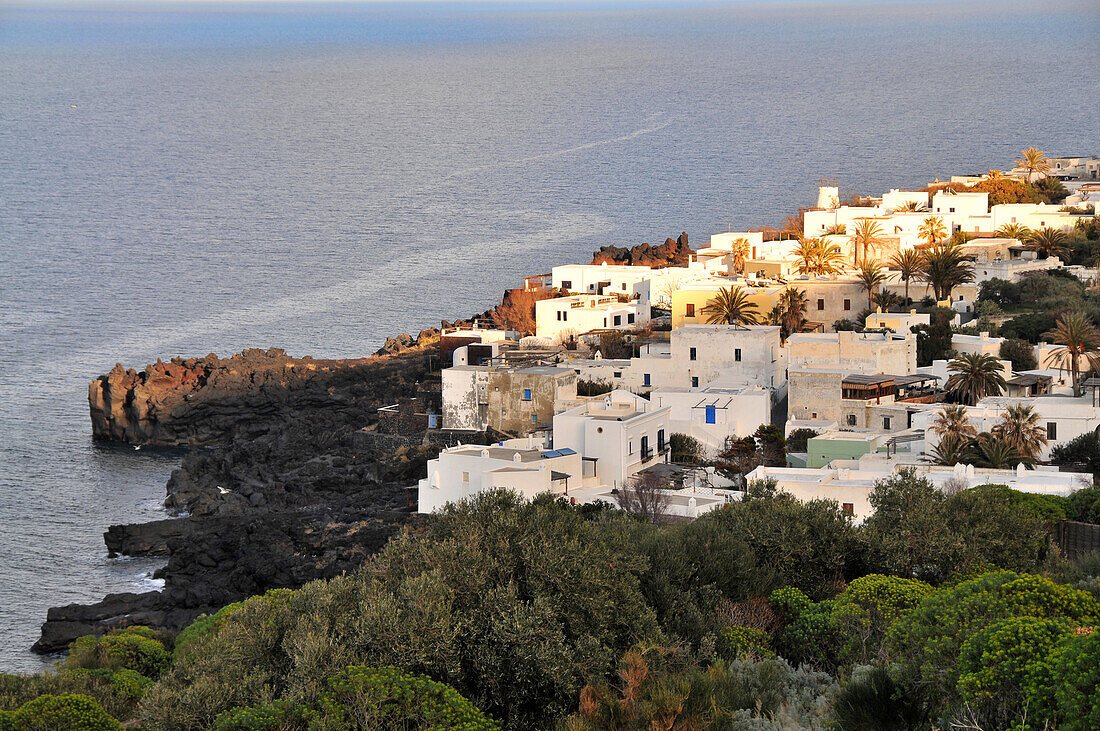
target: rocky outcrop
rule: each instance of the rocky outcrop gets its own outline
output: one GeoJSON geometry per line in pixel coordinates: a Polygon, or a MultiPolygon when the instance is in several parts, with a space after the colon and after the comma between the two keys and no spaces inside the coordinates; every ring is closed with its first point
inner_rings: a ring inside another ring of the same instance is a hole
{"type": "Polygon", "coordinates": [[[677,239],[667,238],[663,244],[654,246],[644,242],[628,249],[611,245],[602,247],[593,254],[592,264],[602,263],[659,267],[682,265],[689,263],[692,252],[689,246],[687,233],[683,231],[677,239]]]}
{"type": "Polygon", "coordinates": [[[162,592],[113,595],[94,605],[73,605],[50,609],[36,651],[61,651],[75,636],[138,623],[177,631],[201,614],[272,588],[292,587],[355,569],[399,530],[419,523],[410,506],[410,490],[439,449],[438,439],[405,437],[400,445],[365,437],[376,425],[378,408],[423,393],[439,376],[429,372],[427,353],[433,337],[429,331],[414,345],[389,356],[335,362],[290,358],[282,350],[248,351],[232,358],[180,359],[152,365],[140,372],[117,368],[91,383],[90,402],[94,427],[99,439],[203,447],[187,454],[168,482],[165,505],[179,517],[137,525],[111,526],[103,536],[111,555],[167,556],[167,565],[156,574],[166,582],[162,592]]]}
{"type": "Polygon", "coordinates": [[[139,371],[118,366],[89,384],[89,406],[95,439],[159,446],[221,445],[260,434],[286,416],[323,407],[335,409],[355,408],[346,388],[336,397],[329,390],[357,380],[362,382],[378,359],[326,360],[288,357],[282,349],[249,350],[225,359],[212,355],[201,358],[177,358],[167,363],[159,361],[139,371]]]}

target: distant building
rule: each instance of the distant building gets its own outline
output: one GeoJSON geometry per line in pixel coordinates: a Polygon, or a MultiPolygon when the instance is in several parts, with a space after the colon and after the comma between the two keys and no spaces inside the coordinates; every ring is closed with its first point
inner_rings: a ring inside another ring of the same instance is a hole
{"type": "Polygon", "coordinates": [[[756,386],[725,388],[718,386],[699,388],[667,387],[655,390],[649,396],[655,405],[669,407],[672,433],[681,433],[695,438],[706,448],[712,452],[721,448],[728,436],[750,436],[760,425],[771,423],[772,391],[756,386]]]}
{"type": "Polygon", "coordinates": [[[418,482],[418,513],[431,513],[445,506],[493,489],[510,489],[529,499],[543,492],[565,494],[570,487],[581,487],[581,456],[569,450],[551,451],[525,445],[520,440],[520,446],[503,446],[460,445],[443,450],[436,459],[430,460],[427,465],[427,476],[418,482]]]}
{"type": "Polygon", "coordinates": [[[985,484],[1000,484],[1024,492],[1053,495],[1067,495],[1093,483],[1091,474],[1060,472],[1055,468],[1025,469],[1022,465],[1015,469],[983,469],[961,464],[950,467],[897,464],[880,459],[870,460],[869,456],[859,460],[833,462],[833,467],[802,468],[758,467],[748,475],[748,480],[776,480],[779,489],[805,502],[818,499],[835,500],[846,513],[860,522],[874,514],[869,498],[877,482],[892,477],[901,467],[911,467],[922,477],[929,479],[937,488],[942,489],[949,484],[970,488],[985,484]]]}
{"type": "Polygon", "coordinates": [[[638,299],[622,302],[617,295],[584,295],[539,300],[535,305],[536,319],[536,335],[540,338],[555,341],[564,341],[570,336],[575,336],[599,330],[632,330],[640,328],[649,322],[650,312],[648,305],[643,307],[638,299]]]}
{"type": "Polygon", "coordinates": [[[508,367],[476,366],[465,365],[443,369],[442,376],[443,428],[451,430],[483,431],[490,429],[506,434],[523,435],[537,429],[549,427],[554,417],[556,404],[574,402],[577,397],[577,376],[572,369],[552,366],[508,367]]]}
{"type": "Polygon", "coordinates": [[[553,421],[553,446],[555,450],[569,449],[583,455],[583,478],[594,477],[598,484],[616,487],[623,485],[640,470],[666,460],[671,429],[669,407],[659,407],[644,398],[622,390],[618,390],[556,415],[553,421]]]}

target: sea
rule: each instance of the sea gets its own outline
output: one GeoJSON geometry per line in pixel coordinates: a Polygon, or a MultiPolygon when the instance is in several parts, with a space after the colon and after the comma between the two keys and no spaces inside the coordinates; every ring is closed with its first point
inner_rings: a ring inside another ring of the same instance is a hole
{"type": "Polygon", "coordinates": [[[165,484],[181,453],[96,444],[91,440],[86,384],[118,363],[138,368],[156,360],[277,346],[297,356],[340,357],[370,354],[389,336],[484,310],[526,275],[546,273],[556,264],[584,261],[602,244],[658,243],[685,230],[694,246],[718,232],[772,224],[815,200],[820,178],[836,179],[842,193],[874,194],[1007,166],[1032,145],[1053,155],[1100,154],[1100,111],[1095,72],[1100,65],[1100,6],[1093,1],[619,3],[138,3],[0,4],[0,672],[28,672],[50,664],[28,652],[49,606],[98,600],[109,592],[155,590],[158,560],[108,559],[101,534],[110,524],[162,518],[165,484]]]}

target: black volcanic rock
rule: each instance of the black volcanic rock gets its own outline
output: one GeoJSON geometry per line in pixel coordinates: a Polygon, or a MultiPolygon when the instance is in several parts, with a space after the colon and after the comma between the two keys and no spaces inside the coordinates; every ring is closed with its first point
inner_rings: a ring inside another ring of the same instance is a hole
{"type": "Polygon", "coordinates": [[[410,510],[408,487],[415,485],[427,460],[437,454],[439,438],[384,435],[373,430],[379,407],[437,391],[438,377],[427,370],[429,347],[436,335],[429,331],[391,356],[339,361],[289,358],[282,350],[248,351],[232,358],[179,359],[151,366],[139,373],[118,368],[91,383],[89,399],[95,437],[105,440],[198,447],[187,455],[168,481],[166,506],[180,517],[143,524],[110,526],[103,538],[111,555],[167,556],[167,565],[156,574],[166,582],[161,592],[112,595],[95,604],[50,608],[35,651],[54,653],[80,635],[136,624],[179,631],[200,614],[273,588],[291,587],[356,569],[397,531],[418,525],[419,517],[410,510]]]}

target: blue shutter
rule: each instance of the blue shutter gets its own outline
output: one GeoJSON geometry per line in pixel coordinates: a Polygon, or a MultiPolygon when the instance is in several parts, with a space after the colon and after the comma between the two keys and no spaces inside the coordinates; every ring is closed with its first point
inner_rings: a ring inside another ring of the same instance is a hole
{"type": "Polygon", "coordinates": [[[716,407],[713,405],[707,405],[706,408],[706,424],[716,424],[716,407]]]}

